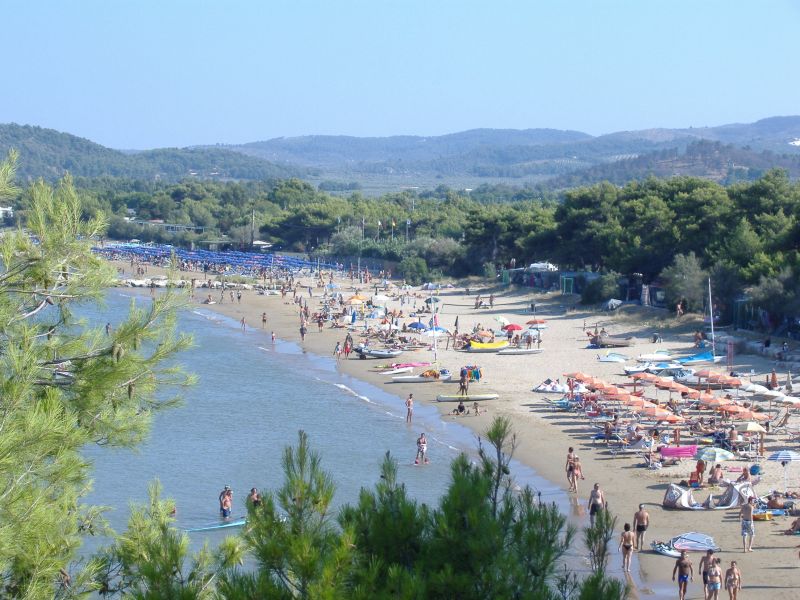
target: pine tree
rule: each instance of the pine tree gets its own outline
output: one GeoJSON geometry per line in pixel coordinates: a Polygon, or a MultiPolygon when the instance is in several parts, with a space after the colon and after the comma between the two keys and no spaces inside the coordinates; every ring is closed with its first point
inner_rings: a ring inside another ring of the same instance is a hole
{"type": "MultiPolygon", "coordinates": [[[[89,326],[75,316],[77,306],[100,303],[114,279],[114,270],[92,252],[91,240],[104,232],[104,218],[82,219],[81,201],[68,176],[54,188],[39,180],[22,195],[26,210],[26,229],[8,232],[0,238],[0,491],[0,596],[34,598],[72,597],[91,586],[95,565],[82,570],[71,565],[83,536],[101,529],[100,510],[82,503],[90,485],[90,466],[80,452],[85,445],[135,446],[147,432],[152,413],[175,403],[176,399],[155,398],[154,391],[165,383],[183,384],[189,381],[178,369],[164,367],[164,361],[189,344],[190,339],[173,335],[175,310],[182,300],[171,291],[141,309],[132,304],[128,319],[107,336],[102,329],[89,326]]],[[[0,166],[0,200],[19,192],[12,184],[16,157],[13,153],[0,166]]]]}

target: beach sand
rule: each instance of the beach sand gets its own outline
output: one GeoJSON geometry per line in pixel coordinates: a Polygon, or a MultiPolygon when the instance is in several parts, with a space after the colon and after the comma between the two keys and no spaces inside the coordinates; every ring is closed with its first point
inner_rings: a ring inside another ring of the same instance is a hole
{"type": "MultiPolygon", "coordinates": [[[[433,361],[433,352],[428,349],[405,353],[393,360],[341,360],[337,366],[343,373],[365,380],[397,396],[399,411],[410,392],[417,402],[437,404],[443,419],[456,419],[480,436],[495,414],[511,415],[518,440],[515,457],[566,490],[565,459],[569,445],[580,456],[586,481],[582,481],[570,517],[578,525],[587,525],[586,507],[589,490],[596,481],[605,492],[609,508],[618,518],[620,532],[624,523],[631,522],[640,502],[651,514],[651,525],[647,533],[647,549],[634,557],[633,570],[637,569],[644,584],[637,589],[638,596],[662,597],[675,592],[670,581],[674,560],[649,551],[650,540],[666,540],[683,532],[698,531],[712,535],[722,551],[718,553],[723,571],[736,559],[743,574],[744,587],[739,598],[797,599],[800,586],[800,560],[797,548],[800,537],[783,535],[792,519],[788,517],[757,523],[753,553],[743,553],[737,511],[666,511],[660,506],[667,484],[688,478],[696,461],[688,459],[678,466],[652,471],[641,467],[642,459],[631,456],[612,457],[602,442],[591,443],[588,420],[574,413],[556,412],[545,401],[546,396],[556,400],[561,394],[534,394],[531,388],[548,378],[565,380],[564,372],[581,371],[617,384],[628,381],[618,363],[599,362],[596,356],[606,351],[588,349],[584,326],[593,329],[597,323],[613,335],[631,335],[637,338],[635,346],[619,350],[630,357],[659,350],[670,350],[684,355],[692,353],[691,324],[685,317],[682,325],[664,317],[664,311],[637,308],[629,312],[605,313],[575,310],[573,297],[515,291],[497,292],[493,309],[474,309],[475,288],[468,297],[463,288],[441,290],[440,325],[451,329],[457,315],[460,331],[469,331],[477,322],[499,331],[495,317],[503,316],[520,325],[531,318],[530,302],[536,300],[537,317],[546,319],[548,328],[543,332],[542,354],[513,356],[470,354],[443,348],[445,340],[439,342],[438,354],[439,364],[457,375],[462,364],[480,364],[484,380],[470,386],[470,393],[496,392],[501,398],[480,405],[489,411],[479,416],[452,417],[448,414],[456,404],[435,402],[436,394],[455,394],[459,386],[450,383],[398,384],[371,370],[378,364],[393,362],[433,361]],[[650,340],[653,331],[660,331],[664,342],[654,345],[650,340]]],[[[291,298],[245,291],[241,302],[201,305],[237,320],[245,319],[249,330],[261,330],[261,313],[268,313],[265,335],[273,331],[280,338],[297,342],[310,352],[330,357],[337,341],[343,341],[347,331],[326,326],[320,333],[315,322],[309,324],[305,342],[300,342],[298,308],[291,298]]],[[[735,370],[758,373],[754,381],[761,383],[775,364],[759,356],[744,355],[733,358],[735,370]]],[[[779,463],[761,461],[764,477],[755,489],[761,496],[773,488],[783,489],[783,469],[779,463]]],[[[616,539],[612,540],[609,574],[624,578],[616,539]]],[[[315,287],[310,299],[306,288],[311,279],[298,279],[307,286],[297,293],[307,298],[313,315],[325,290],[315,287]]],[[[793,447],[784,434],[767,436],[766,452],[793,447]]],[[[348,279],[339,281],[345,299],[360,289],[369,298],[375,286],[352,286],[348,279]]],[[[789,489],[797,491],[800,466],[790,465],[789,489]]],[[[686,598],[703,598],[698,572],[686,598]]],[[[722,464],[728,470],[752,464],[741,460],[722,464]]],[[[694,498],[701,503],[710,494],[708,489],[695,491],[694,498]]],[[[203,280],[203,273],[179,273],[181,278],[203,280]]],[[[418,307],[429,294],[413,289],[418,307]]],[[[195,302],[199,305],[209,290],[197,289],[195,302]]],[[[147,276],[164,275],[164,270],[150,266],[147,276]]],[[[388,308],[400,308],[399,302],[393,299],[388,308]]],[[[691,555],[696,569],[701,556],[691,555]]],[[[665,402],[668,393],[660,390],[659,397],[665,402]]],[[[129,271],[127,262],[115,265],[129,271]]],[[[215,301],[220,291],[213,291],[215,301]]]]}

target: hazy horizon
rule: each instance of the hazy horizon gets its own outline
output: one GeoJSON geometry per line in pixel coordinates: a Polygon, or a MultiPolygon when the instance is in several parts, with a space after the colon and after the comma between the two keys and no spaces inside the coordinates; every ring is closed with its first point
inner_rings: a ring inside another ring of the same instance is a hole
{"type": "Polygon", "coordinates": [[[509,1],[497,3],[411,0],[396,4],[359,1],[333,4],[322,2],[265,3],[243,0],[222,4],[190,0],[122,2],[85,0],[80,3],[18,3],[2,12],[6,26],[1,46],[9,59],[3,69],[7,87],[0,99],[0,121],[31,124],[72,133],[113,148],[132,150],[212,144],[232,144],[305,135],[347,135],[357,137],[434,136],[474,129],[569,129],[596,135],[629,130],[715,126],[797,113],[800,81],[789,76],[796,63],[791,47],[800,7],[788,0],[761,5],[739,1],[644,3],[632,0],[600,3],[581,0],[551,5],[509,1]]]}

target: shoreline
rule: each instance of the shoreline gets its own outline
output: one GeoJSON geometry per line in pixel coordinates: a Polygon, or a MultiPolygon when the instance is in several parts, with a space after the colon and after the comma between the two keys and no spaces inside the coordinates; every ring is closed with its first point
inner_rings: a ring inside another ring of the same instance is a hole
{"type": "MultiPolygon", "coordinates": [[[[416,401],[436,407],[442,422],[456,421],[480,437],[494,414],[510,415],[519,441],[514,457],[568,497],[571,509],[566,513],[572,523],[580,526],[586,522],[585,504],[592,481],[598,481],[606,493],[610,510],[619,517],[618,529],[630,519],[641,501],[651,513],[652,524],[646,540],[667,539],[685,531],[698,530],[711,534],[722,548],[722,561],[737,560],[744,573],[745,587],[769,588],[773,598],[791,598],[800,581],[795,572],[779,571],[781,585],[776,585],[774,570],[798,566],[792,537],[774,535],[783,520],[759,523],[754,553],[744,555],[739,548],[738,522],[732,513],[700,511],[665,512],[659,505],[667,480],[658,474],[637,469],[623,458],[610,458],[601,446],[574,435],[587,425],[573,413],[555,413],[531,388],[546,377],[562,377],[567,370],[581,370],[610,380],[619,379],[619,364],[597,362],[598,351],[587,351],[577,345],[585,343],[581,323],[601,321],[616,333],[637,333],[640,340],[647,339],[651,323],[628,324],[607,315],[564,311],[563,298],[541,295],[536,296],[538,316],[547,318],[550,329],[544,333],[543,355],[504,357],[488,354],[464,354],[444,349],[438,351],[440,365],[456,372],[462,364],[479,363],[485,372],[483,382],[471,385],[471,392],[498,392],[501,399],[481,404],[489,411],[477,417],[452,417],[447,414],[454,405],[434,402],[436,393],[455,393],[457,386],[443,383],[417,384],[386,383],[386,377],[366,369],[389,360],[342,360],[336,364],[338,372],[369,384],[397,398],[399,411],[407,393],[414,393],[416,401]],[[581,456],[587,478],[577,496],[567,494],[563,465],[567,446],[574,446],[581,456]]],[[[245,291],[241,302],[208,305],[197,302],[190,304],[236,319],[246,318],[249,329],[261,329],[261,313],[267,311],[268,323],[264,332],[292,342],[317,355],[331,357],[335,343],[343,339],[346,331],[326,327],[319,333],[315,324],[310,324],[305,343],[300,343],[297,305],[278,296],[261,296],[245,291]]],[[[440,317],[443,327],[451,327],[456,314],[460,317],[462,331],[471,326],[470,319],[495,327],[493,317],[501,313],[520,323],[531,295],[513,292],[499,294],[493,311],[476,312],[462,290],[447,290],[439,294],[443,301],[440,317]]],[[[673,561],[648,551],[634,555],[635,581],[629,581],[639,594],[660,597],[674,593],[670,579],[673,561]]],[[[624,352],[632,356],[657,349],[689,350],[691,343],[687,336],[664,333],[664,344],[640,343],[624,352]]],[[[736,359],[736,368],[758,368],[761,372],[769,361],[745,355],[736,359]]],[[[609,574],[624,579],[614,544],[617,539],[611,541],[609,574]]],[[[397,361],[434,360],[432,351],[405,352],[397,361]]],[[[309,305],[313,311],[323,291],[315,289],[309,305]]],[[[346,297],[351,294],[349,281],[340,290],[346,297]]],[[[695,584],[687,597],[695,598],[700,586],[695,584]]],[[[165,271],[149,266],[151,277],[165,271]]],[[[196,290],[198,300],[207,292],[196,290]]],[[[764,464],[774,472],[777,465],[764,464]]],[[[686,477],[692,467],[685,463],[686,477]]],[[[127,263],[114,263],[127,270],[127,263]]]]}

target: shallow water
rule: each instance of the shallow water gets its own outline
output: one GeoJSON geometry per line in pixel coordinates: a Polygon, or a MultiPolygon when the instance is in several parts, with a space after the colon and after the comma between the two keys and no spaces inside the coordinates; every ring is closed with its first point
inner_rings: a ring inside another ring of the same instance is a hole
{"type": "MultiPolygon", "coordinates": [[[[226,484],[234,488],[234,515],[244,514],[244,499],[251,486],[263,491],[279,488],[282,482],[281,457],[284,446],[296,443],[299,428],[307,432],[313,448],[321,453],[323,467],[331,473],[337,485],[335,504],[356,502],[360,487],[373,486],[379,475],[379,468],[387,449],[400,462],[400,477],[411,495],[421,502],[436,503],[449,481],[449,464],[461,450],[474,454],[476,443],[473,433],[456,423],[442,420],[434,407],[416,405],[413,426],[405,425],[403,400],[371,385],[338,373],[333,359],[303,352],[296,344],[279,340],[274,343],[260,330],[241,332],[236,321],[203,309],[182,313],[178,327],[194,336],[196,347],[180,356],[180,362],[199,376],[199,384],[186,391],[184,405],[156,416],[150,437],[137,451],[87,448],[87,455],[94,460],[94,489],[87,501],[112,507],[107,519],[117,531],[125,529],[130,501],[145,502],[148,484],[158,477],[163,487],[163,494],[176,500],[179,526],[191,528],[218,520],[218,492],[226,484]],[[416,438],[423,430],[428,438],[430,465],[415,467],[416,438]]],[[[112,292],[103,311],[88,316],[97,323],[119,322],[131,299],[120,292],[112,292]]],[[[543,492],[543,499],[556,500],[567,510],[566,498],[524,466],[517,464],[514,473],[521,483],[529,483],[543,492]]],[[[192,533],[192,543],[219,539],[229,531],[192,533]]],[[[138,297],[136,302],[150,302],[148,297],[138,297]]]]}

